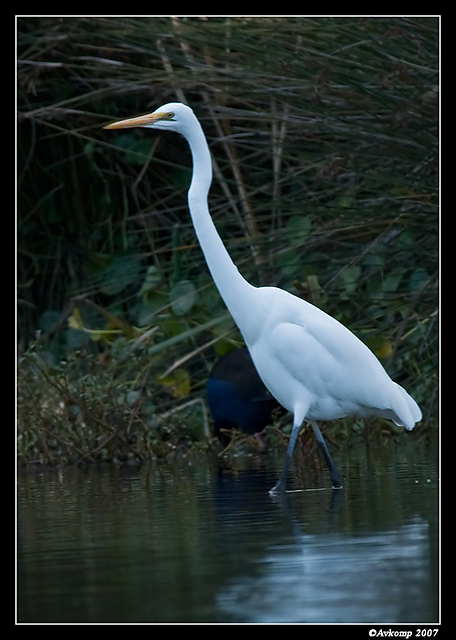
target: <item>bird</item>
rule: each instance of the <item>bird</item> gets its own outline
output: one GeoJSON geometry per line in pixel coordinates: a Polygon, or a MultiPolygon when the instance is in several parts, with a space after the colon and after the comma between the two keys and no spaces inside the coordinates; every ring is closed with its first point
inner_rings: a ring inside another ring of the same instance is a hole
{"type": "Polygon", "coordinates": [[[288,291],[272,286],[255,286],[245,279],[231,258],[216,228],[209,211],[208,195],[212,180],[211,154],[201,124],[190,107],[178,102],[170,102],[147,114],[107,124],[106,129],[122,129],[136,127],[178,132],[187,140],[192,158],[192,177],[187,196],[189,210],[195,232],[213,280],[224,302],[242,335],[257,371],[265,386],[276,400],[293,415],[292,429],[279,479],[270,491],[271,496],[282,496],[286,490],[286,485],[293,452],[300,428],[304,421],[309,423],[326,460],[333,488],[342,488],[342,479],[330,455],[317,421],[335,420],[349,415],[376,416],[388,419],[409,431],[423,418],[419,406],[403,387],[393,381],[372,351],[344,325],[318,307],[288,291]]]}
{"type": "Polygon", "coordinates": [[[206,397],[209,409],[214,422],[215,433],[223,445],[228,445],[229,439],[224,431],[236,429],[256,437],[261,451],[266,451],[266,446],[260,435],[267,425],[272,424],[274,412],[278,414],[285,411],[265,387],[255,368],[247,348],[243,347],[232,349],[221,356],[212,368],[206,384],[206,397]]]}

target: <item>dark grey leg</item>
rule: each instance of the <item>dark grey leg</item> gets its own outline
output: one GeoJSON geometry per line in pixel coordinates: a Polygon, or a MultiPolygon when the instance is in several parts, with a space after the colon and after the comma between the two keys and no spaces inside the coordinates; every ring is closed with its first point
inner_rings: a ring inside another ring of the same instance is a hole
{"type": "Polygon", "coordinates": [[[288,471],[296,441],[299,431],[301,423],[294,423],[292,431],[285,456],[285,460],[282,469],[280,477],[278,481],[275,486],[268,492],[272,495],[276,495],[284,491],[287,479],[288,471]]]}
{"type": "MultiPolygon", "coordinates": [[[[272,495],[277,495],[285,490],[286,483],[288,472],[301,423],[295,423],[292,430],[285,457],[284,463],[279,480],[269,493],[272,495]]],[[[336,489],[342,488],[342,484],[340,476],[332,460],[321,432],[316,421],[309,421],[313,430],[315,436],[319,444],[327,463],[331,478],[333,488],[336,489]]]]}
{"type": "Polygon", "coordinates": [[[333,488],[342,488],[342,484],[340,476],[332,460],[321,432],[318,425],[315,421],[310,421],[311,426],[322,451],[328,466],[330,472],[333,488]]]}

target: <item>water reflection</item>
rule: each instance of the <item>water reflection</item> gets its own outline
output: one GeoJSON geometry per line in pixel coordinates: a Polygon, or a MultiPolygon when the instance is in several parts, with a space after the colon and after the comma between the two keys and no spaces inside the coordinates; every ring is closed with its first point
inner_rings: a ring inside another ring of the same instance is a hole
{"type": "Polygon", "coordinates": [[[252,575],[247,575],[230,582],[218,593],[217,603],[232,619],[250,622],[420,622],[431,622],[433,615],[431,603],[427,600],[430,570],[428,524],[418,519],[395,531],[352,537],[329,534],[314,536],[301,535],[290,545],[271,546],[256,567],[252,567],[252,575]]]}
{"type": "MultiPolygon", "coordinates": [[[[338,516],[344,501],[344,490],[329,490],[290,493],[275,501],[289,527],[289,536],[282,536],[279,544],[266,544],[261,555],[251,559],[242,576],[238,574],[224,585],[217,594],[217,605],[225,614],[225,620],[263,623],[292,622],[298,623],[409,622],[432,622],[437,620],[435,584],[432,579],[431,542],[428,522],[418,515],[411,514],[396,528],[380,528],[367,533],[360,532],[367,527],[365,523],[353,535],[339,530],[338,516]],[[311,506],[313,513],[312,524],[313,534],[307,533],[298,514],[311,506]],[[316,499],[321,507],[314,511],[316,499]]],[[[260,482],[259,475],[246,472],[235,480],[236,490],[230,489],[226,502],[230,505],[245,502],[246,488],[260,482]],[[233,501],[233,495],[240,498],[233,501]]],[[[353,500],[359,492],[356,487],[351,487],[349,499],[353,500]]],[[[249,504],[254,495],[250,491],[249,504]]],[[[427,478],[422,481],[428,483],[432,480],[427,478]]]]}
{"type": "Polygon", "coordinates": [[[288,494],[286,502],[273,502],[268,493],[278,470],[264,457],[256,459],[242,471],[217,469],[205,459],[174,466],[146,465],[141,468],[72,469],[21,475],[18,492],[18,621],[123,622],[434,622],[438,620],[437,579],[437,521],[438,483],[436,457],[425,452],[398,452],[351,454],[338,462],[346,477],[343,492],[324,488],[325,476],[297,478],[296,486],[317,486],[320,490],[288,494]]]}

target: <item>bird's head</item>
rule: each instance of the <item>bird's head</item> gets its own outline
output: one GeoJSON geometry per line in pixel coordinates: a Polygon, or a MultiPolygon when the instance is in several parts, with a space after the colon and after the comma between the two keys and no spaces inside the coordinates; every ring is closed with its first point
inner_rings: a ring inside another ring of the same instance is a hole
{"type": "Polygon", "coordinates": [[[162,106],[157,109],[152,113],[119,121],[106,125],[104,129],[115,129],[141,127],[154,129],[175,131],[184,135],[190,123],[195,117],[191,108],[181,103],[169,103],[162,106]]]}

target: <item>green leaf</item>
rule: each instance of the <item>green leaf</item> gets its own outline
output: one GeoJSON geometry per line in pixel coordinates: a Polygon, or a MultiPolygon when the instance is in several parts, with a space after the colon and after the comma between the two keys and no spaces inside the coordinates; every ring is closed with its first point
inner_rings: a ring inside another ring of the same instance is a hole
{"type": "Polygon", "coordinates": [[[398,267],[391,270],[391,272],[384,278],[383,283],[383,291],[386,293],[394,293],[398,288],[403,276],[405,269],[402,267],[398,267]]]}
{"type": "Polygon", "coordinates": [[[303,216],[295,215],[291,216],[286,225],[286,235],[290,241],[294,244],[301,244],[304,239],[308,236],[311,230],[312,226],[312,220],[307,216],[303,216]]]}
{"type": "Polygon", "coordinates": [[[361,271],[361,267],[357,265],[345,268],[339,275],[338,278],[340,285],[347,295],[350,295],[356,292],[358,286],[358,282],[361,271]]]}
{"type": "Polygon", "coordinates": [[[197,293],[194,284],[188,280],[182,280],[176,284],[171,291],[170,296],[171,307],[173,312],[174,313],[179,316],[188,313],[197,301],[197,293]]]}
{"type": "Polygon", "coordinates": [[[123,290],[138,279],[141,267],[141,263],[140,259],[134,256],[125,255],[127,256],[116,256],[107,267],[102,275],[100,291],[108,295],[115,295],[123,290]]]}
{"type": "Polygon", "coordinates": [[[383,266],[385,262],[385,257],[382,255],[378,253],[373,253],[369,252],[366,256],[363,261],[364,265],[379,268],[383,266]]]}
{"type": "Polygon", "coordinates": [[[138,295],[142,296],[154,290],[158,287],[162,280],[162,276],[160,270],[154,265],[150,265],[147,270],[140,289],[138,295]]]}
{"type": "Polygon", "coordinates": [[[184,398],[188,396],[191,390],[191,381],[188,372],[182,368],[178,368],[168,375],[164,377],[157,375],[156,380],[160,384],[175,398],[184,398]]]}
{"type": "Polygon", "coordinates": [[[409,289],[412,291],[419,289],[424,285],[429,278],[428,271],[423,267],[419,267],[413,271],[410,276],[409,281],[409,289]]]}
{"type": "Polygon", "coordinates": [[[45,310],[40,316],[38,320],[38,326],[42,331],[49,332],[53,330],[58,324],[61,316],[60,312],[53,310],[45,310]]]}
{"type": "Polygon", "coordinates": [[[348,208],[352,207],[353,203],[353,198],[352,196],[348,194],[344,194],[339,197],[337,201],[337,205],[342,208],[348,208]]]}
{"type": "Polygon", "coordinates": [[[147,326],[156,320],[156,316],[157,312],[168,304],[169,300],[168,294],[164,292],[154,291],[150,291],[142,296],[140,304],[135,316],[136,324],[141,327],[147,326]]]}

